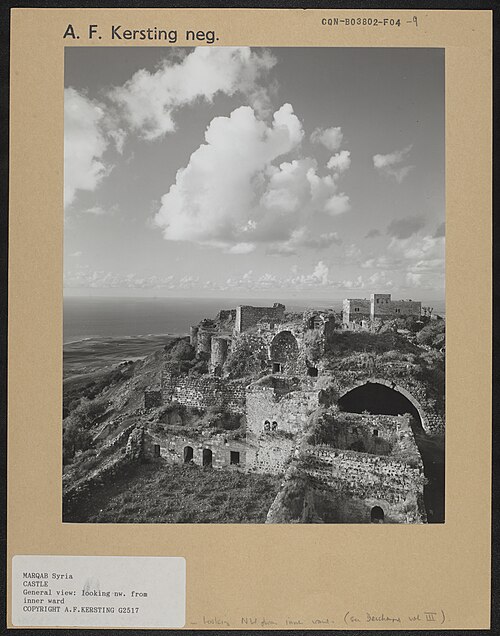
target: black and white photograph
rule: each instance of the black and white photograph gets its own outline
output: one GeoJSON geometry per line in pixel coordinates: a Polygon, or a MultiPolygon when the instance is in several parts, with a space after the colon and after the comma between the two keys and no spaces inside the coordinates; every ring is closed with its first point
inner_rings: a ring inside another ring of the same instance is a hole
{"type": "Polygon", "coordinates": [[[442,48],[236,47],[198,46],[66,46],[64,68],[64,269],[62,449],[62,519],[64,523],[197,524],[424,524],[445,522],[445,52],[442,48]]]}

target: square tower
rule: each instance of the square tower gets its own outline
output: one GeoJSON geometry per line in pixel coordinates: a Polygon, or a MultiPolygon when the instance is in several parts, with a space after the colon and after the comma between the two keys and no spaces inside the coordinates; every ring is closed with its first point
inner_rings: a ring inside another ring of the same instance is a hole
{"type": "Polygon", "coordinates": [[[376,318],[386,316],[392,314],[393,309],[391,299],[391,294],[371,294],[370,298],[371,312],[370,310],[371,319],[373,320],[376,318]]]}

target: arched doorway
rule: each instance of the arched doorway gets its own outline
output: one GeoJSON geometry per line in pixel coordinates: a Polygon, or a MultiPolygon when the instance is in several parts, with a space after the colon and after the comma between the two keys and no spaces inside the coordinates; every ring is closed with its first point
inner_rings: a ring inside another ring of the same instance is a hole
{"type": "Polygon", "coordinates": [[[190,446],[186,446],[184,449],[183,453],[184,463],[186,464],[192,461],[193,459],[193,448],[190,446]]]}
{"type": "MultiPolygon", "coordinates": [[[[445,490],[444,449],[444,441],[429,438],[424,431],[421,414],[413,402],[396,388],[392,388],[380,382],[367,382],[357,386],[343,394],[338,401],[339,410],[354,413],[362,413],[367,412],[371,414],[400,415],[407,413],[411,416],[410,422],[414,437],[424,464],[424,473],[428,481],[424,488],[424,500],[429,523],[444,523],[444,494],[445,490]]],[[[374,428],[371,434],[379,435],[374,428]]]]}
{"type": "Polygon", "coordinates": [[[383,509],[379,506],[375,506],[371,509],[370,518],[371,523],[384,523],[384,513],[383,509]]]}
{"type": "Polygon", "coordinates": [[[270,358],[273,369],[273,373],[279,373],[292,374],[296,372],[297,359],[299,352],[298,344],[296,339],[290,331],[282,331],[275,336],[270,345],[270,358]]]}
{"type": "Polygon", "coordinates": [[[208,449],[203,449],[202,458],[203,466],[210,466],[212,465],[213,455],[212,450],[208,449]]]}

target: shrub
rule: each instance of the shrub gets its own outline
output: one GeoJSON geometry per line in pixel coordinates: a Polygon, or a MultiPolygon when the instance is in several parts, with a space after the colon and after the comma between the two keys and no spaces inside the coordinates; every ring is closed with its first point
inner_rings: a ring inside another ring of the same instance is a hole
{"type": "Polygon", "coordinates": [[[321,334],[316,330],[310,330],[305,333],[304,338],[307,359],[312,362],[317,362],[321,358],[323,351],[323,343],[321,334]]]}
{"type": "Polygon", "coordinates": [[[442,348],[445,343],[445,320],[436,320],[421,329],[417,336],[417,342],[421,345],[426,345],[438,349],[442,348]]]}
{"type": "Polygon", "coordinates": [[[195,359],[195,351],[193,347],[186,340],[182,339],[175,342],[175,343],[169,351],[168,354],[169,359],[173,361],[187,361],[195,359]]]}

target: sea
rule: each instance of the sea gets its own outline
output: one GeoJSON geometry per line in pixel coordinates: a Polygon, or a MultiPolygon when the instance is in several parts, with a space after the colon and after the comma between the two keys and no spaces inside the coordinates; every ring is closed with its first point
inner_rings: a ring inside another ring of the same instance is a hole
{"type": "MultiPolygon", "coordinates": [[[[64,376],[86,373],[128,360],[136,360],[144,357],[164,346],[173,337],[183,336],[189,334],[189,327],[198,323],[204,318],[215,317],[220,309],[230,309],[243,304],[259,306],[272,305],[273,301],[283,303],[289,311],[298,312],[310,308],[341,310],[342,300],[287,299],[225,298],[171,298],[65,297],[63,321],[64,327],[64,376]]],[[[444,315],[444,301],[423,301],[423,305],[433,306],[435,312],[444,315]]]]}

